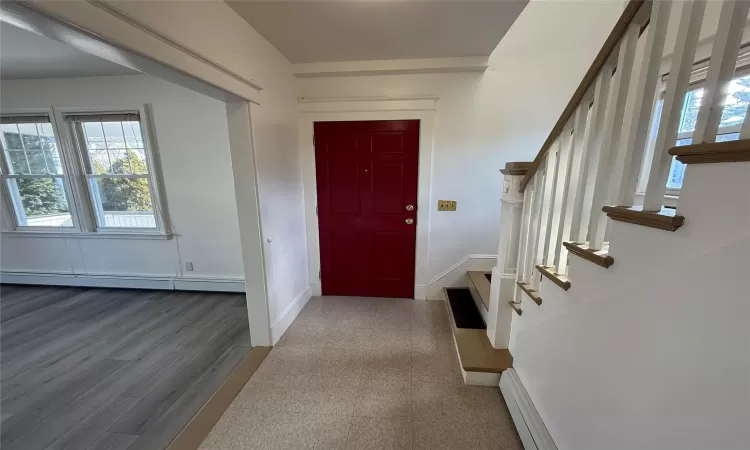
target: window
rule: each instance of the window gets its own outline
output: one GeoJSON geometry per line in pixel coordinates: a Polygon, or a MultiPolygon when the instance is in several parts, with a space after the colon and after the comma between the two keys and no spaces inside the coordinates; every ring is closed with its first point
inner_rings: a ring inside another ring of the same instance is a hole
{"type": "Polygon", "coordinates": [[[83,161],[85,173],[98,228],[149,228],[153,229],[157,227],[153,208],[153,194],[149,180],[149,164],[138,114],[108,114],[104,115],[75,115],[65,116],[75,132],[75,142],[83,161]]]}
{"type": "Polygon", "coordinates": [[[73,223],[67,192],[66,182],[57,143],[49,115],[37,115],[35,116],[20,116],[2,117],[0,124],[2,135],[0,142],[2,146],[2,168],[3,182],[7,190],[17,227],[72,227],[73,223]]]}
{"type": "MultiPolygon", "coordinates": [[[[734,78],[728,87],[728,94],[724,106],[719,127],[716,138],[716,142],[723,142],[739,139],[739,133],[741,126],[744,121],[750,99],[750,73],[734,78]]],[[[690,145],[695,128],[703,94],[703,88],[698,88],[689,91],[686,95],[679,124],[676,146],[690,145]]],[[[686,165],[673,158],[667,184],[667,189],[676,190],[681,189],[686,165]]],[[[653,125],[654,129],[658,128],[659,114],[655,114],[653,125]]],[[[657,105],[658,112],[661,105],[657,105]]],[[[660,104],[664,101],[659,100],[660,104]]]]}
{"type": "Polygon", "coordinates": [[[164,218],[160,214],[158,189],[148,135],[142,120],[144,110],[120,112],[63,112],[53,110],[53,114],[2,116],[2,175],[9,201],[15,213],[17,232],[26,230],[92,234],[96,232],[105,233],[150,234],[167,236],[164,218]],[[57,139],[56,130],[64,134],[62,139],[57,139]]]}

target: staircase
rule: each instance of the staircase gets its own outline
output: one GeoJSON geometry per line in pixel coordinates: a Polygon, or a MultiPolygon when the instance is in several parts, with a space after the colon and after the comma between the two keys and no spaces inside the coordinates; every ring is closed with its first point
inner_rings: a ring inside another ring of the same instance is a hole
{"type": "Polygon", "coordinates": [[[469,290],[487,326],[486,337],[493,348],[512,352],[512,366],[502,373],[500,384],[526,448],[595,449],[671,448],[690,449],[745,449],[750,441],[750,229],[750,117],[741,124],[738,141],[716,142],[748,19],[750,4],[746,1],[710,3],[717,13],[705,14],[706,2],[631,1],[533,162],[508,164],[505,169],[498,257],[488,289],[481,273],[469,274],[469,290]],[[714,34],[700,84],[703,89],[690,145],[677,146],[683,103],[695,73],[696,50],[702,26],[714,34]],[[678,199],[664,200],[673,157],[687,166],[678,199]],[[667,29],[676,30],[672,49],[667,47],[667,29]],[[669,55],[666,76],[664,55],[669,55]]]}

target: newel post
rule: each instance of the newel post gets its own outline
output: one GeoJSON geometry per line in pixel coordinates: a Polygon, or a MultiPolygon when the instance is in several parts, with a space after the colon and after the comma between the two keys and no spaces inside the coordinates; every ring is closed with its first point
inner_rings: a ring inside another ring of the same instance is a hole
{"type": "Polygon", "coordinates": [[[520,190],[521,182],[528,171],[532,163],[528,162],[508,162],[501,171],[504,177],[501,198],[501,214],[499,227],[500,231],[496,265],[492,268],[492,274],[487,329],[488,338],[494,348],[508,348],[511,324],[513,311],[508,303],[513,300],[515,285],[517,279],[518,253],[524,194],[520,190]]]}

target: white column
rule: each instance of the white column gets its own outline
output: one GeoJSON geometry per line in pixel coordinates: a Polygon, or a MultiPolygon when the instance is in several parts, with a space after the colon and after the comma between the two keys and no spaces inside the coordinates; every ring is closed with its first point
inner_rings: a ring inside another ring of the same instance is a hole
{"type": "Polygon", "coordinates": [[[252,346],[273,346],[270,331],[270,326],[265,275],[265,267],[260,216],[260,208],[257,187],[253,142],[253,133],[251,121],[251,106],[249,102],[239,99],[226,102],[226,109],[233,177],[240,233],[240,244],[243,261],[245,280],[245,291],[251,341],[252,346]]]}
{"type": "Polygon", "coordinates": [[[501,202],[500,234],[496,266],[492,270],[492,276],[487,328],[487,333],[490,343],[496,348],[508,348],[513,310],[507,303],[513,300],[516,283],[516,270],[521,270],[522,262],[518,260],[518,250],[521,232],[524,196],[520,189],[522,179],[531,163],[507,163],[505,169],[501,170],[504,178],[501,202]]]}

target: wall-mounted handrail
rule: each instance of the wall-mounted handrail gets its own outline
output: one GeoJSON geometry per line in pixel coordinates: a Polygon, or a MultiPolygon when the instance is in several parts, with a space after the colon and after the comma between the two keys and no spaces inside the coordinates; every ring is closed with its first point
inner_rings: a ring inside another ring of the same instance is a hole
{"type": "Polygon", "coordinates": [[[596,57],[553,128],[535,158],[531,168],[521,183],[521,191],[523,191],[542,163],[546,158],[547,154],[570,119],[574,114],[578,106],[597,78],[601,70],[619,44],[623,37],[643,6],[652,2],[652,0],[630,0],[596,57]]]}

